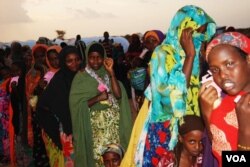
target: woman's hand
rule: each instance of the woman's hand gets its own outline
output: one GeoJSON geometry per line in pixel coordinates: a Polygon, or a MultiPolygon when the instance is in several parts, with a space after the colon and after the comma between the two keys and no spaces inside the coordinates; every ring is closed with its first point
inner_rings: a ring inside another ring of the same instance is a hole
{"type": "Polygon", "coordinates": [[[216,89],[212,86],[207,86],[213,81],[207,81],[209,82],[205,82],[201,87],[199,93],[199,101],[201,108],[202,113],[206,120],[208,121],[210,120],[210,116],[213,110],[213,106],[215,101],[219,98],[216,89]]]}
{"type": "Polygon", "coordinates": [[[88,107],[91,107],[95,104],[101,101],[107,100],[108,99],[108,95],[107,91],[103,91],[103,92],[98,95],[97,95],[94,97],[88,100],[88,107]]]}
{"type": "Polygon", "coordinates": [[[103,92],[99,94],[97,98],[98,98],[98,102],[101,101],[107,100],[108,99],[108,95],[107,91],[103,91],[103,92]]]}
{"type": "Polygon", "coordinates": [[[113,65],[114,63],[112,58],[105,58],[103,64],[106,70],[109,74],[110,75],[112,76],[114,73],[113,69],[113,65]]]}
{"type": "Polygon", "coordinates": [[[193,29],[191,28],[187,28],[183,30],[180,38],[180,43],[186,55],[186,57],[194,57],[195,55],[195,49],[192,36],[193,32],[193,29]]]}

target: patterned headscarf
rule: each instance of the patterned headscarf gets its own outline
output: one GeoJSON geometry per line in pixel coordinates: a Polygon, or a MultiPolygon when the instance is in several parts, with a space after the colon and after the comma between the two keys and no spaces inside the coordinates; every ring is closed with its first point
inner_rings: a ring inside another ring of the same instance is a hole
{"type": "Polygon", "coordinates": [[[167,120],[171,120],[170,129],[171,133],[171,137],[169,145],[169,149],[172,150],[176,144],[178,131],[178,122],[186,113],[199,115],[198,96],[198,92],[200,84],[199,79],[199,53],[202,42],[210,40],[215,33],[216,27],[215,22],[207,15],[203,9],[192,5],[188,6],[185,6],[178,11],[172,20],[171,24],[166,35],[166,37],[162,44],[155,49],[150,62],[150,70],[151,88],[146,90],[145,94],[148,99],[152,101],[149,113],[150,113],[149,122],[162,122],[167,120]],[[185,53],[179,42],[182,32],[186,28],[192,28],[194,32],[193,35],[193,40],[196,53],[193,65],[189,86],[189,88],[187,88],[185,73],[182,72],[184,61],[186,57],[185,53]],[[206,24],[207,26],[206,32],[202,34],[195,31],[200,27],[206,24]]]}
{"type": "Polygon", "coordinates": [[[223,33],[214,38],[208,45],[206,51],[206,60],[211,50],[216,46],[222,44],[226,44],[234,46],[240,49],[245,52],[245,53],[250,54],[250,39],[246,36],[238,32],[225,32],[227,33],[223,33]]]}

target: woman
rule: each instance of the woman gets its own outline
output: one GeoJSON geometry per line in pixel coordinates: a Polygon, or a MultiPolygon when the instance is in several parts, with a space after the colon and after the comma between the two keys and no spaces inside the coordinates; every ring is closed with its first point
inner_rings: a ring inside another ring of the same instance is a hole
{"type": "Polygon", "coordinates": [[[34,99],[33,97],[35,88],[37,87],[40,80],[43,76],[41,75],[41,71],[43,71],[45,72],[47,67],[45,62],[45,58],[46,54],[47,46],[43,44],[36,44],[32,49],[32,53],[33,63],[31,68],[26,75],[25,81],[26,85],[25,84],[26,88],[25,89],[27,101],[27,123],[23,126],[28,128],[24,128],[27,132],[26,142],[28,143],[29,147],[33,148],[33,135],[32,120],[32,116],[34,109],[34,104],[32,108],[30,101],[34,101],[34,99]]]}
{"type": "MultiPolygon", "coordinates": [[[[55,73],[59,70],[59,57],[58,55],[61,50],[61,47],[55,45],[48,48],[46,54],[46,58],[45,56],[46,63],[49,68],[45,75],[43,69],[44,68],[38,68],[38,71],[43,74],[40,79],[38,84],[34,91],[33,96],[34,97],[39,99],[39,98],[50,81],[53,77],[55,73]]],[[[38,125],[37,114],[35,111],[33,114],[33,124],[34,144],[33,153],[34,161],[36,166],[42,166],[44,167],[49,166],[49,161],[46,152],[45,146],[42,137],[42,133],[39,123],[38,125]]],[[[34,111],[35,109],[35,104],[34,106],[34,111]]]]}
{"type": "Polygon", "coordinates": [[[131,64],[131,68],[128,73],[131,84],[131,90],[133,104],[136,109],[135,117],[136,117],[140,108],[144,100],[144,92],[149,83],[149,73],[147,73],[148,65],[149,62],[151,58],[153,52],[156,47],[161,44],[165,37],[165,36],[161,31],[157,30],[150,30],[145,33],[143,39],[143,44],[145,48],[143,50],[139,57],[134,57],[131,64]]]}
{"type": "Polygon", "coordinates": [[[245,36],[237,32],[228,32],[218,36],[211,41],[208,46],[206,52],[207,57],[206,58],[215,83],[222,89],[225,94],[220,98],[215,88],[211,85],[211,81],[204,83],[200,90],[199,94],[201,107],[204,119],[207,124],[207,128],[212,132],[212,147],[213,153],[218,161],[220,166],[222,166],[222,150],[232,151],[241,150],[250,151],[250,142],[248,133],[250,126],[249,122],[250,108],[249,102],[250,96],[249,94],[250,90],[250,77],[249,79],[250,71],[250,40],[245,36]],[[218,98],[220,101],[218,107],[214,107],[214,102],[215,104],[218,98]]]}
{"type": "Polygon", "coordinates": [[[131,115],[127,97],[123,87],[121,85],[116,79],[113,69],[113,60],[110,58],[106,58],[106,53],[104,47],[99,43],[92,43],[86,48],[87,61],[87,65],[84,71],[79,72],[75,77],[72,84],[70,95],[70,110],[72,119],[75,154],[75,167],[88,166],[88,167],[101,166],[102,163],[101,156],[101,151],[103,147],[110,143],[119,143],[126,148],[130,134],[131,126],[131,115]]]}
{"type": "Polygon", "coordinates": [[[156,166],[161,156],[156,150],[160,148],[168,150],[172,150],[176,144],[178,131],[178,121],[186,114],[191,114],[199,115],[198,97],[199,81],[199,53],[202,44],[210,39],[215,32],[216,27],[214,22],[201,8],[191,5],[189,6],[185,6],[179,10],[173,19],[164,41],[155,49],[150,62],[150,87],[145,91],[146,98],[135,123],[134,131],[132,132],[131,143],[128,151],[126,154],[121,166],[131,166],[135,165],[140,166],[156,166]],[[148,100],[152,101],[151,102],[148,110],[148,100]],[[135,156],[135,162],[131,159],[135,156]],[[136,145],[136,149],[132,148],[136,145]],[[137,135],[139,132],[140,136],[137,135]]]}
{"type": "Polygon", "coordinates": [[[48,72],[45,74],[44,78],[47,83],[45,84],[49,84],[50,81],[58,70],[60,69],[59,58],[59,54],[62,49],[60,46],[55,45],[53,46],[52,46],[47,49],[46,62],[46,63],[49,68],[48,72]]]}
{"type": "Polygon", "coordinates": [[[72,81],[80,66],[80,57],[78,52],[76,48],[72,46],[67,46],[63,48],[59,55],[60,61],[60,69],[54,76],[45,90],[39,98],[38,102],[37,107],[38,120],[44,132],[43,135],[43,139],[45,144],[48,157],[50,162],[50,166],[56,167],[67,166],[73,166],[73,157],[72,134],[72,129],[70,113],[69,108],[69,94],[72,81]]]}
{"type": "Polygon", "coordinates": [[[160,161],[157,166],[160,167],[177,167],[181,166],[190,167],[201,167],[202,163],[202,152],[203,148],[202,139],[204,129],[204,125],[202,120],[200,117],[193,115],[187,115],[182,119],[184,119],[184,123],[180,125],[178,132],[179,132],[177,145],[175,147],[173,151],[168,151],[164,153],[160,161]]]}

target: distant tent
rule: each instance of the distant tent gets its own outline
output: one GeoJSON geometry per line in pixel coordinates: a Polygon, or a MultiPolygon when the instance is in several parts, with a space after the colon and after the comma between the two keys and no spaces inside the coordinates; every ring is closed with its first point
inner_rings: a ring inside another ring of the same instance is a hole
{"type": "MultiPolygon", "coordinates": [[[[108,38],[113,39],[114,43],[120,43],[123,47],[125,53],[127,52],[129,45],[129,43],[126,38],[119,36],[112,36],[108,38]]],[[[88,37],[86,38],[81,38],[81,40],[85,42],[86,46],[87,45],[92,42],[94,41],[99,42],[99,40],[103,40],[105,38],[101,37],[88,37]]]]}

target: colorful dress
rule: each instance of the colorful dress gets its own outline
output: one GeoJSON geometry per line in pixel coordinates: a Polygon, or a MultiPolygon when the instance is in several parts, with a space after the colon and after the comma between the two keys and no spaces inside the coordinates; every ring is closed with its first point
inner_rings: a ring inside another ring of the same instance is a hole
{"type": "Polygon", "coordinates": [[[7,86],[9,82],[9,79],[5,79],[7,80],[1,81],[2,82],[0,85],[0,162],[7,163],[10,161],[10,136],[9,131],[11,127],[10,126],[11,121],[10,120],[10,115],[8,107],[9,107],[10,99],[9,93],[7,91],[7,86]]]}
{"type": "Polygon", "coordinates": [[[153,161],[159,161],[160,157],[156,150],[163,149],[172,150],[175,146],[177,142],[178,128],[178,123],[185,114],[193,114],[200,115],[198,100],[198,91],[200,86],[199,77],[200,68],[199,57],[200,49],[202,42],[210,40],[216,30],[216,26],[213,20],[200,8],[195,6],[189,5],[180,9],[174,17],[164,40],[154,51],[150,63],[150,87],[145,91],[145,95],[148,100],[151,101],[149,108],[148,114],[144,122],[143,128],[138,142],[137,143],[137,148],[133,161],[135,166],[156,166],[153,161]],[[193,37],[193,41],[196,52],[191,73],[189,86],[187,89],[186,77],[182,70],[183,70],[183,66],[186,55],[179,42],[182,32],[186,28],[191,28],[194,30],[193,37]],[[207,24],[207,28],[204,34],[199,33],[195,30],[204,24],[207,24]],[[165,142],[159,142],[162,134],[167,141],[165,142]],[[159,133],[148,133],[152,131],[161,132],[159,133]],[[146,145],[149,145],[153,148],[148,149],[146,145]]]}

